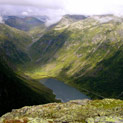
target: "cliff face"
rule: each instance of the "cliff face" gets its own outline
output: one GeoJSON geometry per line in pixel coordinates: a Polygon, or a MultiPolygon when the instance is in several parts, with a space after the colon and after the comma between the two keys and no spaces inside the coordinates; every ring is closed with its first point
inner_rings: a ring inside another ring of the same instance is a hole
{"type": "Polygon", "coordinates": [[[119,100],[111,99],[106,99],[102,100],[92,100],[94,101],[88,100],[76,100],[65,103],[52,103],[44,105],[34,106],[28,107],[24,107],[20,109],[14,110],[13,109],[11,113],[8,113],[6,114],[0,118],[0,123],[123,123],[123,101],[119,100]]]}

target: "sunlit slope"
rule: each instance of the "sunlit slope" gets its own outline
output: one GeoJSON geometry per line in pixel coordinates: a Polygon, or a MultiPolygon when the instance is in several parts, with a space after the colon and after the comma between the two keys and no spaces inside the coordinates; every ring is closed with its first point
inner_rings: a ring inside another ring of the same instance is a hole
{"type": "Polygon", "coordinates": [[[101,16],[96,16],[88,17],[87,19],[81,20],[74,22],[63,25],[65,19],[45,34],[40,40],[33,44],[29,51],[32,57],[33,61],[32,63],[34,67],[31,67],[26,70],[25,73],[33,78],[41,78],[49,76],[51,77],[55,77],[75,86],[81,90],[86,89],[90,91],[98,94],[104,97],[117,97],[122,98],[122,96],[118,96],[122,94],[123,83],[122,85],[123,78],[122,73],[123,75],[123,63],[122,65],[123,59],[123,19],[112,15],[105,15],[101,16]]]}

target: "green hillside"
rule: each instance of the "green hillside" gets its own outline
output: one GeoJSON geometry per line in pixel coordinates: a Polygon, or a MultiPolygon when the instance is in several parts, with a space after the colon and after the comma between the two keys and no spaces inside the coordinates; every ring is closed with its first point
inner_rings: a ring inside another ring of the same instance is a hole
{"type": "Polygon", "coordinates": [[[28,45],[32,43],[32,39],[29,35],[24,32],[8,26],[4,24],[0,24],[0,50],[1,50],[6,53],[4,54],[8,60],[6,60],[17,65],[18,64],[28,62],[30,61],[30,59],[27,53],[26,52],[28,45]]]}
{"type": "Polygon", "coordinates": [[[35,17],[22,17],[10,16],[6,16],[8,17],[3,17],[6,25],[8,25],[15,28],[29,33],[31,37],[32,36],[34,38],[36,38],[41,37],[42,33],[45,33],[43,32],[47,30],[46,29],[45,22],[40,20],[35,17]]]}
{"type": "Polygon", "coordinates": [[[11,111],[13,109],[17,108],[21,108],[23,106],[28,105],[32,105],[43,104],[56,101],[55,99],[55,95],[53,95],[52,91],[36,81],[29,79],[30,78],[20,76],[13,72],[3,60],[1,54],[0,56],[0,115],[2,115],[7,112],[11,111]]]}
{"type": "Polygon", "coordinates": [[[0,24],[0,101],[0,115],[9,111],[15,108],[19,108],[26,105],[31,105],[42,104],[56,101],[54,96],[51,90],[38,83],[35,79],[50,78],[55,78],[61,80],[66,83],[78,89],[93,99],[106,98],[118,98],[123,99],[123,34],[123,18],[110,15],[94,16],[90,17],[70,15],[67,15],[62,18],[60,22],[48,28],[48,31],[39,28],[35,26],[33,30],[23,31],[13,28],[4,24],[0,24]],[[34,40],[38,37],[42,37],[38,41],[34,40]],[[39,32],[43,31],[43,33],[36,33],[39,32]],[[11,70],[12,67],[15,71],[11,70]],[[35,37],[32,37],[34,33],[35,37]]]}
{"type": "Polygon", "coordinates": [[[0,115],[2,115],[7,112],[13,110],[11,109],[20,108],[26,105],[32,105],[43,104],[52,102],[57,101],[51,90],[47,88],[43,85],[38,82],[33,80],[26,76],[24,76],[22,70],[21,72],[21,76],[12,71],[14,70],[15,71],[20,68],[18,67],[21,66],[19,65],[24,66],[31,61],[31,59],[28,54],[27,50],[28,46],[32,43],[32,39],[27,33],[11,27],[4,24],[0,24],[0,115]]]}
{"type": "Polygon", "coordinates": [[[123,87],[123,47],[123,19],[112,15],[104,15],[100,16],[94,16],[75,21],[69,17],[65,17],[57,24],[44,34],[44,36],[42,37],[30,47],[29,52],[32,58],[31,67],[29,64],[25,70],[25,74],[35,79],[40,79],[46,77],[54,77],[63,81],[75,87],[84,92],[93,98],[103,98],[108,97],[115,98],[119,98],[123,99],[122,97],[123,87]],[[33,63],[33,68],[32,66],[33,63]]]}

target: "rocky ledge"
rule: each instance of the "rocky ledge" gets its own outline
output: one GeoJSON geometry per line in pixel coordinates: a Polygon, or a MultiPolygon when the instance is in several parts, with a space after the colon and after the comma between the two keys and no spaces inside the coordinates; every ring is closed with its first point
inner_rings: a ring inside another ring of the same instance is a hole
{"type": "Polygon", "coordinates": [[[108,99],[104,99],[102,100],[76,100],[65,103],[52,103],[43,105],[35,106],[31,106],[29,107],[27,106],[20,109],[12,110],[13,111],[4,115],[0,118],[0,123],[123,123],[123,102],[122,100],[108,99]]]}

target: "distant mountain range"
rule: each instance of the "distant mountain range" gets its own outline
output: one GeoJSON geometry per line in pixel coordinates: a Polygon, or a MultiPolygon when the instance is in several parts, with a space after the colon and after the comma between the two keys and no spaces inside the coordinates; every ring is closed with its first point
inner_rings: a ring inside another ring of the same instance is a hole
{"type": "Polygon", "coordinates": [[[45,32],[46,27],[45,24],[48,19],[49,18],[44,16],[40,17],[41,16],[37,17],[39,16],[35,17],[29,17],[17,16],[19,17],[15,16],[3,16],[3,20],[6,25],[13,27],[17,29],[19,29],[23,31],[27,32],[34,38],[39,36],[39,38],[44,30],[45,32]]]}

